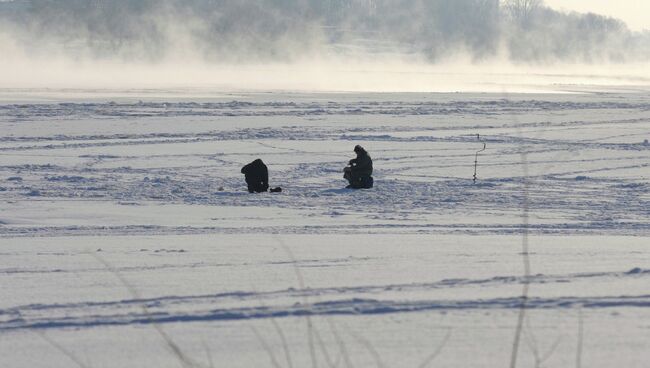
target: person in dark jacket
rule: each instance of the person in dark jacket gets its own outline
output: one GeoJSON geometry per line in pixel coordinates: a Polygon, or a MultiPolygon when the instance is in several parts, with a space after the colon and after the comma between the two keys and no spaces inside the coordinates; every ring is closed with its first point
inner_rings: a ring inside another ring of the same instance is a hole
{"type": "Polygon", "coordinates": [[[249,193],[258,193],[267,192],[269,187],[268,182],[268,169],[261,159],[256,159],[256,160],[246,165],[241,169],[241,173],[245,174],[245,179],[248,186],[249,193]]]}
{"type": "Polygon", "coordinates": [[[354,147],[354,151],[357,155],[356,159],[349,160],[349,166],[344,169],[344,178],[348,180],[349,184],[346,188],[359,189],[367,189],[372,188],[374,184],[374,180],[372,176],[373,168],[372,160],[367,151],[359,145],[354,147]]]}

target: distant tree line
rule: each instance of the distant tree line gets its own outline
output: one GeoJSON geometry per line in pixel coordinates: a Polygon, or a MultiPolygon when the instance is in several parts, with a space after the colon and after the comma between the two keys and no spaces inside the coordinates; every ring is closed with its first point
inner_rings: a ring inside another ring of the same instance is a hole
{"type": "Polygon", "coordinates": [[[624,23],[615,19],[593,14],[561,13],[544,6],[542,0],[239,0],[14,0],[26,4],[19,13],[0,20],[25,47],[34,50],[47,50],[47,45],[92,57],[160,60],[179,50],[216,61],[286,61],[317,52],[342,53],[400,53],[437,61],[459,52],[468,53],[475,61],[503,55],[520,62],[587,61],[649,59],[650,35],[630,32],[624,23]]]}

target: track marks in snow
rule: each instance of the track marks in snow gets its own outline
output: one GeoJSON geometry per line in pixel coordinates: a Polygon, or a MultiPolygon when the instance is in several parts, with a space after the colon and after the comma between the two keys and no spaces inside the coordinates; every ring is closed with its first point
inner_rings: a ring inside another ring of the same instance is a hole
{"type": "MultiPolygon", "coordinates": [[[[477,300],[445,300],[399,301],[368,299],[352,299],[304,304],[296,303],[292,305],[273,307],[259,307],[219,309],[191,312],[163,312],[153,311],[149,313],[136,312],[113,315],[72,316],[57,318],[37,318],[28,320],[19,317],[0,324],[0,331],[12,331],[28,329],[93,328],[95,327],[129,325],[229,321],[313,316],[349,316],[442,311],[456,311],[463,310],[476,311],[501,310],[505,309],[518,310],[521,304],[521,298],[494,298],[477,300]]],[[[579,307],[586,309],[621,308],[650,308],[650,295],[634,296],[533,298],[527,300],[527,309],[574,309],[579,307]]]]}
{"type": "MultiPolygon", "coordinates": [[[[650,106],[645,102],[623,102],[605,97],[554,96],[545,100],[474,97],[464,100],[446,96],[436,99],[430,97],[420,100],[321,99],[315,102],[295,101],[229,101],[208,103],[176,102],[26,104],[0,106],[0,123],[17,120],[15,127],[26,121],[44,126],[52,120],[63,128],[52,135],[12,134],[0,138],[0,198],[7,201],[56,200],[92,200],[145,205],[174,204],[214,206],[276,207],[303,210],[321,209],[325,220],[342,219],[352,215],[365,221],[363,231],[432,232],[510,234],[519,232],[518,217],[522,201],[519,153],[527,152],[532,172],[530,207],[546,218],[530,228],[541,233],[626,233],[647,236],[650,188],[630,176],[647,171],[650,146],[640,143],[614,143],[579,135],[592,129],[632,129],[638,133],[650,124],[650,106]],[[345,185],[341,170],[352,154],[329,148],[358,144],[368,145],[376,163],[375,190],[356,192],[337,189],[345,185]],[[243,163],[242,150],[250,157],[270,157],[272,185],[283,186],[285,193],[272,196],[247,196],[239,170],[243,163]],[[118,126],[145,124],[147,128],[103,133],[83,128],[79,134],[65,134],[65,124],[98,124],[110,121],[118,126]],[[476,138],[478,132],[489,147],[479,160],[479,185],[471,185],[476,138]],[[428,213],[453,218],[472,218],[453,227],[424,216],[428,213]],[[184,117],[201,118],[196,130],[175,128],[174,124],[185,124],[184,117]],[[238,123],[255,116],[254,126],[238,127],[238,123]],[[486,218],[499,218],[497,225],[483,222],[486,218]],[[304,119],[321,115],[318,121],[304,119]]],[[[135,223],[128,226],[78,226],[74,225],[17,227],[6,224],[0,227],[0,237],[64,235],[173,234],[251,232],[324,233],[355,231],[350,225],[338,224],[279,226],[229,226],[169,227],[153,224],[135,223]]]]}
{"type": "MultiPolygon", "coordinates": [[[[480,288],[520,284],[525,281],[520,276],[502,276],[485,279],[451,279],[428,283],[394,285],[297,289],[262,292],[249,292],[241,291],[210,295],[186,296],[166,296],[158,298],[63,304],[35,304],[16,307],[0,311],[0,330],[10,330],[56,328],[87,328],[108,325],[120,325],[217,321],[290,317],[339,315],[364,315],[436,311],[514,309],[519,308],[521,301],[519,297],[507,298],[460,299],[421,299],[422,292],[432,293],[439,289],[480,288]],[[408,292],[413,292],[420,297],[409,296],[408,292]],[[319,301],[305,303],[310,298],[319,301]],[[257,306],[261,302],[265,303],[263,307],[257,306]],[[142,313],[144,307],[149,313],[142,313]]],[[[532,309],[570,309],[578,307],[595,309],[610,308],[650,308],[650,295],[617,295],[613,296],[589,296],[579,297],[567,296],[530,298],[528,307],[532,309]]],[[[650,269],[634,268],[626,272],[611,272],[562,275],[534,275],[529,280],[533,284],[596,282],[613,279],[650,277],[650,269]]]]}
{"type": "Polygon", "coordinates": [[[486,115],[524,113],[536,111],[597,110],[650,110],[650,104],[639,102],[634,103],[605,101],[594,102],[531,100],[486,99],[488,100],[466,100],[439,102],[433,101],[365,101],[343,102],[329,101],[324,103],[314,102],[259,102],[237,101],[204,103],[188,102],[90,103],[26,104],[0,105],[0,114],[10,121],[21,121],[25,119],[63,117],[70,119],[84,117],[107,118],[126,118],[201,116],[269,116],[282,115],[305,116],[332,115],[365,115],[370,114],[393,115],[420,115],[481,114],[486,115]]]}

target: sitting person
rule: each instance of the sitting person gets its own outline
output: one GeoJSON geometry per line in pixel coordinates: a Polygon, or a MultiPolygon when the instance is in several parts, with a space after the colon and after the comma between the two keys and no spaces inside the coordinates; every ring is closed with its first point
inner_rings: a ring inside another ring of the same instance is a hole
{"type": "Polygon", "coordinates": [[[359,145],[354,147],[354,151],[357,155],[357,158],[349,161],[349,166],[344,169],[344,177],[350,184],[345,188],[360,189],[367,189],[372,188],[374,184],[374,180],[372,176],[373,168],[372,160],[365,149],[359,145]]]}
{"type": "Polygon", "coordinates": [[[246,165],[241,169],[241,173],[245,174],[245,180],[247,184],[249,193],[258,193],[267,192],[269,187],[268,182],[268,169],[261,159],[256,159],[256,160],[246,165]]]}

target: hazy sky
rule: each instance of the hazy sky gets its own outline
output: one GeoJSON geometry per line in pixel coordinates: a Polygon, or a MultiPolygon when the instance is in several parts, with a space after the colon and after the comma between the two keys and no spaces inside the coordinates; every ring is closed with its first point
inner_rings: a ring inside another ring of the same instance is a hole
{"type": "MultiPolygon", "coordinates": [[[[631,29],[636,31],[645,30],[650,30],[650,0],[545,0],[545,4],[553,8],[560,10],[572,10],[582,12],[592,12],[604,15],[609,15],[621,19],[626,22],[631,29]]],[[[13,0],[0,0],[0,2],[7,1],[13,0]]]]}
{"type": "Polygon", "coordinates": [[[545,0],[546,4],[551,7],[557,9],[573,10],[583,12],[592,12],[615,17],[621,19],[626,22],[631,29],[637,31],[645,29],[650,30],[650,0],[545,0]]]}

